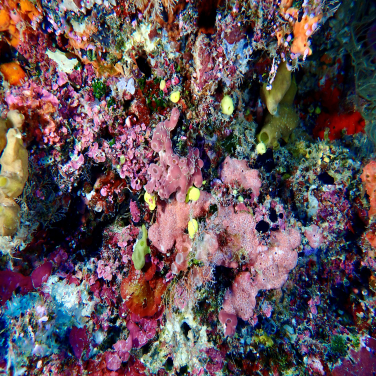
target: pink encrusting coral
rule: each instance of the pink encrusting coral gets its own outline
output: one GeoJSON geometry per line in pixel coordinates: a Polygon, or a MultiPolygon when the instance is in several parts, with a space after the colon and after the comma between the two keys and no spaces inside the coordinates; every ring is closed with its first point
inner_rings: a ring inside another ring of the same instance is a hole
{"type": "Polygon", "coordinates": [[[57,111],[59,104],[59,100],[51,93],[42,87],[32,82],[28,82],[28,83],[19,88],[15,88],[7,93],[5,100],[11,110],[15,109],[21,112],[25,117],[25,123],[29,124],[27,133],[29,138],[33,137],[42,144],[61,145],[63,136],[67,133],[66,126],[58,126],[53,117],[53,114],[57,111]]]}
{"type": "Polygon", "coordinates": [[[188,190],[193,184],[197,187],[201,186],[203,181],[201,171],[204,162],[199,158],[199,150],[195,148],[189,148],[187,157],[181,157],[173,152],[171,140],[168,133],[175,128],[180,114],[178,108],[173,108],[171,115],[171,119],[158,124],[154,132],[151,144],[152,149],[159,154],[159,165],[155,164],[150,165],[148,171],[150,179],[145,188],[148,193],[157,192],[161,198],[168,199],[172,194],[176,192],[176,199],[180,202],[184,202],[188,190]]]}
{"type": "Polygon", "coordinates": [[[241,160],[233,159],[227,156],[221,167],[220,177],[222,181],[226,184],[233,184],[238,183],[242,187],[246,189],[252,189],[253,194],[257,197],[259,196],[261,185],[261,181],[258,170],[252,169],[249,168],[246,160],[241,160]]]}

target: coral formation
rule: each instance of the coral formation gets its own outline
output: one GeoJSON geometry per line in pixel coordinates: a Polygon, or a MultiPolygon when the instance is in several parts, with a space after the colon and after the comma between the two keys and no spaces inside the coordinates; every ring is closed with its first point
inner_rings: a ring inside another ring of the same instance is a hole
{"type": "Polygon", "coordinates": [[[375,94],[375,4],[345,0],[264,1],[90,0],[3,0],[0,9],[0,375],[56,375],[137,376],[148,375],[306,375],[371,374],[375,371],[376,249],[376,211],[375,94]]]}

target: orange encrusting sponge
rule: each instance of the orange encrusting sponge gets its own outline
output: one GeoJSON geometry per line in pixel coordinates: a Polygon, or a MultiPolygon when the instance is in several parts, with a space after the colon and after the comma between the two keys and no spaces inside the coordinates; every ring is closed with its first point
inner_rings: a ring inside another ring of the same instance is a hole
{"type": "Polygon", "coordinates": [[[0,31],[7,31],[9,28],[11,19],[10,18],[9,14],[5,9],[1,9],[0,12],[0,31]]]}
{"type": "Polygon", "coordinates": [[[27,78],[26,74],[18,62],[14,61],[13,62],[7,63],[0,65],[0,71],[4,77],[5,80],[12,86],[17,86],[23,84],[27,78]]]}
{"type": "Polygon", "coordinates": [[[26,21],[27,24],[35,20],[41,13],[33,3],[29,0],[21,0],[17,1],[13,0],[8,0],[5,4],[3,9],[0,9],[0,31],[8,33],[5,38],[10,45],[16,48],[19,46],[20,42],[21,34],[20,30],[25,30],[24,25],[19,25],[22,21],[26,21]]]}
{"type": "Polygon", "coordinates": [[[370,209],[368,215],[370,217],[376,215],[376,161],[370,161],[364,168],[361,177],[362,182],[365,183],[365,188],[367,193],[369,197],[370,205],[370,209]]]}

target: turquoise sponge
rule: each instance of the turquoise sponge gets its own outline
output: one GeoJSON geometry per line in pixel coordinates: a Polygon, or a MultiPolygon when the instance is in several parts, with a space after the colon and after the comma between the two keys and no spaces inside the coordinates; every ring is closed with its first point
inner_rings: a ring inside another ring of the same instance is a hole
{"type": "Polygon", "coordinates": [[[147,231],[145,225],[142,225],[142,235],[141,239],[138,239],[133,249],[132,260],[134,264],[135,269],[140,270],[144,267],[145,263],[145,258],[146,254],[150,253],[150,249],[147,244],[147,238],[148,236],[147,231]]]}

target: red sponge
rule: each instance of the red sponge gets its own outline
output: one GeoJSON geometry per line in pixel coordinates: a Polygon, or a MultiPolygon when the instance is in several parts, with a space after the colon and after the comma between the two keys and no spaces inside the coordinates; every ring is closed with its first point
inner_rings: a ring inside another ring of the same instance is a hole
{"type": "Polygon", "coordinates": [[[355,112],[347,114],[328,114],[323,112],[319,116],[316,122],[316,125],[313,131],[314,138],[320,137],[318,138],[324,139],[325,128],[329,128],[328,136],[330,140],[340,139],[343,134],[343,130],[346,130],[347,135],[352,135],[360,132],[364,132],[365,121],[364,120],[359,112],[355,112]]]}

